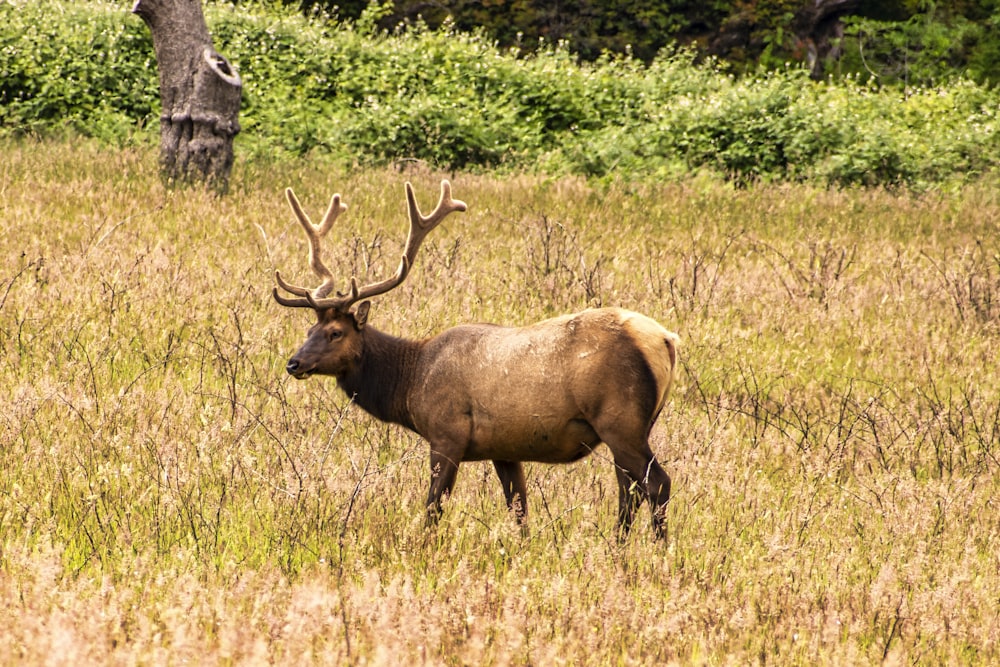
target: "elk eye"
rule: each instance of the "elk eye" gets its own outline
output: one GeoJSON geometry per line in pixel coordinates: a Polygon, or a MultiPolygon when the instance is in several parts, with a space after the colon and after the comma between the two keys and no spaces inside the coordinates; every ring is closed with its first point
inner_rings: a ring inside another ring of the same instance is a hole
{"type": "Polygon", "coordinates": [[[333,330],[328,333],[328,340],[333,341],[338,340],[343,337],[343,332],[340,330],[333,330]]]}

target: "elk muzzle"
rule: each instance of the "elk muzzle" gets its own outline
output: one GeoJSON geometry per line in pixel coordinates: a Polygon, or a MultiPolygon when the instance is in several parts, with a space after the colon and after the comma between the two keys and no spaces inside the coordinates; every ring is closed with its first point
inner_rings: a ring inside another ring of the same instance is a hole
{"type": "Polygon", "coordinates": [[[308,378],[312,373],[312,369],[305,369],[297,358],[293,357],[286,363],[286,369],[287,373],[300,380],[308,378]]]}

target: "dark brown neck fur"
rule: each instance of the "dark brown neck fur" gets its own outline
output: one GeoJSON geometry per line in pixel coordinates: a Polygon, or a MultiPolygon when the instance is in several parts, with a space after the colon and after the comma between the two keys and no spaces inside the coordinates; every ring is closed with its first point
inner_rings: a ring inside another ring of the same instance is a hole
{"type": "Polygon", "coordinates": [[[379,420],[392,422],[414,430],[414,425],[407,406],[407,393],[413,385],[414,369],[423,343],[392,336],[378,331],[367,325],[363,330],[364,352],[359,365],[353,370],[338,378],[338,384],[361,408],[379,420]]]}

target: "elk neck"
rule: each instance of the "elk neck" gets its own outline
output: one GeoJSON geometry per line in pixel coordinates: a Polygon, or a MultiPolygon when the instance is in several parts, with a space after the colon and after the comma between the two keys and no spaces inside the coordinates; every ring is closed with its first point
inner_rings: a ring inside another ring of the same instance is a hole
{"type": "Polygon", "coordinates": [[[408,393],[413,385],[415,368],[423,343],[393,336],[379,331],[367,325],[362,332],[364,347],[359,363],[354,369],[338,379],[338,384],[357,405],[379,420],[394,422],[414,431],[414,425],[407,406],[408,393]]]}

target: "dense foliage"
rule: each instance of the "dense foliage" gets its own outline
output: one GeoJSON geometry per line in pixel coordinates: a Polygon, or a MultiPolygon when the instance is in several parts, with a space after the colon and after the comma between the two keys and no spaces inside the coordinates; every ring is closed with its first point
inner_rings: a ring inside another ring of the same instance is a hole
{"type": "Polygon", "coordinates": [[[950,15],[933,11],[915,14],[903,20],[888,21],[865,17],[850,17],[845,19],[844,35],[836,52],[837,58],[827,62],[827,69],[835,73],[842,72],[870,75],[882,83],[927,86],[946,80],[958,72],[976,81],[996,85],[1000,80],[1000,5],[993,0],[992,14],[978,15],[972,12],[972,19],[960,14],[950,15]]]}
{"type": "MultiPolygon", "coordinates": [[[[964,78],[929,87],[881,88],[858,76],[815,82],[804,69],[790,68],[736,77],[714,60],[702,61],[690,50],[667,48],[647,65],[634,58],[605,56],[592,63],[581,63],[567,49],[553,46],[524,57],[500,48],[484,36],[416,25],[401,34],[387,34],[376,27],[387,8],[377,6],[352,23],[254,4],[207,6],[207,17],[218,48],[238,66],[244,79],[243,132],[237,139],[237,152],[247,156],[319,152],[347,162],[383,164],[418,159],[449,169],[494,168],[579,174],[672,177],[704,169],[739,181],[785,179],[841,184],[900,184],[920,186],[955,178],[964,179],[995,169],[1000,159],[999,92],[964,78]]],[[[150,142],[159,107],[153,51],[146,27],[121,5],[44,1],[0,5],[0,134],[45,134],[65,130],[96,136],[109,143],[150,142]]]]}
{"type": "MultiPolygon", "coordinates": [[[[922,0],[713,0],[707,3],[678,0],[585,0],[571,3],[572,12],[562,3],[545,0],[493,0],[487,3],[470,0],[448,0],[432,3],[421,0],[395,0],[378,25],[389,30],[402,23],[423,20],[435,27],[449,19],[462,30],[481,29],[503,46],[531,50],[540,42],[563,42],[584,60],[594,60],[604,52],[629,53],[649,63],[667,43],[676,42],[728,61],[740,69],[778,65],[788,61],[810,64],[816,74],[827,72],[876,75],[886,82],[907,80],[924,86],[955,71],[966,72],[977,81],[1000,82],[1000,8],[998,0],[967,0],[945,3],[922,0]]],[[[358,17],[373,0],[284,0],[284,4],[303,8],[305,12],[326,11],[351,20],[358,17]]]]}

